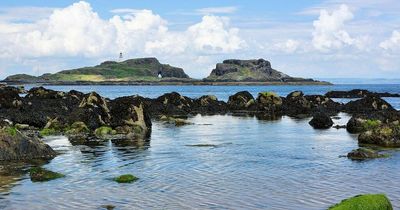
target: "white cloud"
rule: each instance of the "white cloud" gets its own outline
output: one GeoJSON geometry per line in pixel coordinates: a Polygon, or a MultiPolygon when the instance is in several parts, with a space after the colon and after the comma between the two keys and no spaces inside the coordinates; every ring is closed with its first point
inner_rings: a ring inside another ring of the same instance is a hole
{"type": "Polygon", "coordinates": [[[380,47],[386,50],[392,50],[390,51],[400,50],[400,32],[396,30],[394,30],[390,38],[384,41],[379,44],[380,47]]]}
{"type": "Polygon", "coordinates": [[[313,22],[314,30],[312,34],[313,38],[312,42],[314,47],[319,50],[324,51],[328,51],[332,49],[337,49],[341,48],[346,45],[352,45],[354,42],[354,40],[344,28],[344,23],[352,19],[353,19],[353,15],[349,8],[345,5],[341,5],[339,9],[335,10],[331,13],[326,10],[322,10],[321,9],[319,19],[313,22]]]}
{"type": "Polygon", "coordinates": [[[219,53],[232,53],[244,47],[245,42],[239,37],[237,28],[229,27],[229,18],[210,15],[204,16],[200,22],[191,26],[182,31],[169,31],[168,22],[158,15],[149,10],[119,9],[112,11],[116,13],[124,13],[124,16],[116,15],[109,19],[102,19],[92,8],[90,4],[84,1],[80,1],[65,8],[56,9],[46,18],[27,23],[0,22],[0,44],[4,47],[0,48],[0,58],[6,59],[13,58],[21,60],[26,59],[49,57],[72,57],[83,56],[95,59],[117,54],[122,51],[126,58],[158,55],[166,57],[170,54],[182,54],[195,60],[200,55],[219,53]]]}
{"type": "Polygon", "coordinates": [[[296,40],[290,39],[289,39],[284,42],[279,42],[273,45],[275,46],[273,47],[275,50],[287,53],[293,53],[299,48],[300,44],[300,42],[296,40]]]}
{"type": "Polygon", "coordinates": [[[206,15],[215,14],[228,14],[235,13],[238,9],[237,7],[233,6],[230,6],[226,7],[212,7],[197,9],[196,12],[200,14],[206,15]]]}

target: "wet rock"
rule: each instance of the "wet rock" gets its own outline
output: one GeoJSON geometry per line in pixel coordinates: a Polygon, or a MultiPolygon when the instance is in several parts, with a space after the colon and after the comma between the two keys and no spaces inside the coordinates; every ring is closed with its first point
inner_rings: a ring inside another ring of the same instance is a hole
{"type": "Polygon", "coordinates": [[[356,160],[363,160],[377,158],[384,158],[389,156],[385,154],[381,154],[374,150],[366,148],[358,148],[348,153],[347,156],[349,159],[356,160]]]}
{"type": "Polygon", "coordinates": [[[386,97],[400,97],[400,94],[394,94],[386,92],[385,93],[381,93],[371,92],[367,90],[363,89],[352,89],[354,90],[346,91],[329,91],[324,95],[330,98],[361,98],[369,96],[386,97]]]}
{"type": "Polygon", "coordinates": [[[351,101],[344,105],[343,110],[348,113],[355,114],[369,114],[374,112],[383,111],[388,111],[395,112],[396,110],[388,103],[384,100],[378,97],[374,96],[368,96],[366,97],[355,101],[351,101]]]}
{"type": "Polygon", "coordinates": [[[161,96],[151,101],[148,107],[150,113],[154,115],[187,115],[193,110],[194,106],[193,100],[187,97],[183,96],[182,97],[179,93],[173,92],[172,93],[168,93],[161,96]]]}
{"type": "Polygon", "coordinates": [[[333,128],[340,129],[345,129],[348,127],[345,125],[336,125],[334,126],[333,127],[333,128]]]}
{"type": "Polygon", "coordinates": [[[339,203],[328,208],[330,209],[327,210],[393,210],[393,207],[389,199],[383,194],[367,194],[363,195],[358,195],[348,199],[343,200],[339,203]]]}
{"type": "Polygon", "coordinates": [[[134,136],[145,137],[149,137],[151,133],[151,128],[152,124],[149,115],[142,102],[135,97],[122,97],[111,101],[109,104],[110,106],[110,110],[111,120],[110,127],[117,131],[117,133],[129,134],[133,134],[134,136]]]}
{"type": "Polygon", "coordinates": [[[309,123],[313,128],[318,129],[325,129],[329,128],[333,125],[333,121],[332,120],[327,114],[319,112],[314,114],[312,119],[309,123]]]}
{"type": "Polygon", "coordinates": [[[166,122],[166,123],[175,124],[175,126],[181,126],[194,124],[185,119],[172,117],[170,116],[166,116],[164,115],[160,117],[160,120],[166,122]]]}
{"type": "Polygon", "coordinates": [[[206,96],[202,96],[199,98],[194,100],[194,111],[195,113],[208,114],[223,114],[227,112],[227,106],[225,102],[223,101],[219,101],[216,96],[212,95],[204,95],[206,96]]]}
{"type": "Polygon", "coordinates": [[[386,147],[400,147],[400,127],[397,123],[397,125],[391,124],[389,125],[385,124],[371,130],[366,131],[364,132],[359,135],[358,140],[359,144],[368,144],[381,146],[386,147]]]}
{"type": "Polygon", "coordinates": [[[302,116],[300,115],[306,116],[311,114],[311,104],[304,96],[303,92],[299,91],[295,91],[287,95],[283,102],[284,113],[290,116],[296,117],[297,116],[302,116]]]}
{"type": "Polygon", "coordinates": [[[305,97],[309,102],[311,106],[312,112],[314,113],[318,112],[322,112],[326,113],[330,115],[334,115],[340,112],[342,108],[342,104],[335,102],[329,98],[325,96],[321,95],[306,95],[305,97]]]}
{"type": "Polygon", "coordinates": [[[6,86],[0,88],[0,108],[6,109],[13,108],[20,108],[22,104],[22,101],[19,95],[20,91],[18,88],[6,86]]]}
{"type": "Polygon", "coordinates": [[[247,91],[241,91],[229,97],[227,104],[229,110],[233,112],[238,111],[255,111],[257,108],[256,102],[253,96],[247,91]]]}
{"type": "Polygon", "coordinates": [[[268,113],[269,115],[274,116],[281,115],[282,113],[282,108],[283,102],[281,98],[275,93],[271,92],[262,92],[258,94],[257,100],[258,110],[264,113],[268,113]]]}
{"type": "Polygon", "coordinates": [[[138,178],[135,176],[131,174],[126,174],[124,175],[119,176],[115,178],[114,177],[114,181],[115,181],[119,183],[131,183],[136,181],[140,178],[138,178]]]}
{"type": "Polygon", "coordinates": [[[353,116],[348,122],[346,128],[349,133],[360,133],[365,131],[374,129],[374,128],[378,127],[383,123],[379,120],[373,119],[365,119],[364,117],[358,116],[353,116]]]}
{"type": "Polygon", "coordinates": [[[33,167],[35,168],[31,168],[29,172],[31,181],[34,182],[43,182],[52,180],[65,177],[65,175],[55,172],[47,170],[43,168],[39,167],[33,167]]]}
{"type": "Polygon", "coordinates": [[[31,138],[24,135],[14,127],[4,127],[0,129],[0,161],[22,160],[43,159],[51,159],[56,156],[56,152],[49,146],[37,138],[31,138]]]}

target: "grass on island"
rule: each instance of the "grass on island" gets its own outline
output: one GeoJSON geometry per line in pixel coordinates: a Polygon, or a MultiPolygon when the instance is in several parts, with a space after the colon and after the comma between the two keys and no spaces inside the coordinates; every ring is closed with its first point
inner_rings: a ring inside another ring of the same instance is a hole
{"type": "Polygon", "coordinates": [[[65,177],[65,175],[55,172],[50,171],[40,167],[32,167],[29,172],[31,181],[34,182],[43,182],[52,180],[65,177]]]}
{"type": "Polygon", "coordinates": [[[57,135],[59,133],[56,129],[52,128],[46,128],[42,129],[40,132],[39,130],[39,135],[43,137],[48,136],[57,135]]]}
{"type": "Polygon", "coordinates": [[[119,183],[131,183],[136,181],[140,178],[138,178],[135,176],[131,174],[124,174],[126,175],[122,175],[114,178],[113,180],[119,183]]]}
{"type": "Polygon", "coordinates": [[[367,194],[363,195],[358,195],[354,197],[347,199],[344,200],[338,204],[335,205],[329,208],[329,210],[393,210],[393,208],[391,204],[389,199],[383,194],[367,194]]]}

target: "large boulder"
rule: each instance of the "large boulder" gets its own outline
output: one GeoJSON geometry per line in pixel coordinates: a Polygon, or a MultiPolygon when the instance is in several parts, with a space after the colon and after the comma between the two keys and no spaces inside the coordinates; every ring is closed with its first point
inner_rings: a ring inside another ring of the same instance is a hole
{"type": "Polygon", "coordinates": [[[360,134],[358,138],[359,145],[360,144],[368,144],[381,146],[386,147],[400,147],[400,126],[397,124],[385,124],[371,130],[366,131],[360,134]]]}
{"type": "Polygon", "coordinates": [[[384,100],[378,97],[374,96],[368,96],[361,99],[353,101],[351,101],[344,105],[343,110],[348,113],[355,114],[369,114],[374,112],[383,111],[396,111],[391,105],[384,100]]]}
{"type": "Polygon", "coordinates": [[[4,109],[13,108],[17,108],[21,107],[22,103],[22,101],[19,95],[20,91],[18,88],[14,87],[4,86],[6,87],[0,87],[0,108],[4,109]]]}
{"type": "Polygon", "coordinates": [[[113,100],[109,102],[110,107],[110,111],[111,121],[110,126],[118,132],[116,133],[121,133],[134,136],[148,137],[151,133],[151,128],[152,124],[147,110],[141,100],[134,97],[122,97],[113,100]]]}
{"type": "Polygon", "coordinates": [[[283,102],[284,107],[284,111],[287,115],[292,116],[298,117],[299,116],[310,115],[312,110],[311,104],[304,96],[303,92],[299,91],[294,91],[287,95],[283,102]]]}
{"type": "Polygon", "coordinates": [[[353,115],[347,124],[347,131],[351,133],[359,133],[376,128],[382,124],[389,124],[400,120],[400,116],[398,112],[396,111],[390,110],[392,111],[378,111],[367,114],[353,114],[353,115]]]}
{"type": "Polygon", "coordinates": [[[313,117],[309,123],[313,128],[318,129],[326,129],[330,128],[333,124],[333,122],[331,118],[326,114],[324,113],[318,112],[313,115],[313,117]]]}
{"type": "Polygon", "coordinates": [[[216,96],[212,95],[204,95],[206,96],[202,96],[199,98],[194,100],[194,111],[198,113],[205,114],[222,114],[226,113],[227,109],[227,106],[225,102],[223,101],[219,101],[216,96]]]}
{"type": "Polygon", "coordinates": [[[271,92],[261,92],[260,94],[259,92],[257,99],[256,99],[258,107],[258,111],[260,111],[268,114],[272,116],[281,115],[282,113],[282,108],[283,102],[281,98],[275,93],[271,92]]]}
{"type": "Polygon", "coordinates": [[[339,103],[332,100],[328,97],[321,95],[306,95],[305,98],[309,101],[313,113],[318,112],[322,112],[327,113],[330,115],[334,115],[341,111],[342,107],[342,104],[339,103]]]}
{"type": "Polygon", "coordinates": [[[161,96],[151,101],[146,103],[149,109],[149,112],[153,115],[186,115],[190,113],[194,107],[193,100],[190,98],[183,96],[176,92],[171,92],[173,93],[168,93],[161,96]]]}
{"type": "Polygon", "coordinates": [[[24,135],[19,131],[13,127],[5,126],[0,129],[0,161],[12,161],[16,160],[21,161],[26,161],[34,159],[51,159],[56,156],[56,152],[49,146],[37,138],[31,138],[24,135]]]}
{"type": "Polygon", "coordinates": [[[256,102],[252,94],[247,91],[241,91],[229,97],[227,104],[229,110],[234,112],[237,111],[255,111],[257,107],[256,104],[256,102]]]}

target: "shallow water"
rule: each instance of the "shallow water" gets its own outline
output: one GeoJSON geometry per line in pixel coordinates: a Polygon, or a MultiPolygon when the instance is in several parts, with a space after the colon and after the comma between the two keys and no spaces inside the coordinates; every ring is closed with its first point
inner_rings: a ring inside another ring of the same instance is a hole
{"type": "MultiPolygon", "coordinates": [[[[197,116],[189,119],[196,124],[179,127],[154,122],[152,136],[149,143],[140,142],[131,146],[119,146],[109,141],[99,146],[72,146],[65,137],[54,137],[45,140],[54,148],[63,153],[47,164],[45,168],[66,174],[65,178],[43,183],[32,183],[26,174],[17,179],[12,188],[0,187],[0,208],[9,209],[46,209],[50,207],[57,209],[97,209],[104,205],[111,204],[120,209],[303,209],[324,209],[330,205],[347,197],[363,193],[385,193],[389,196],[396,208],[400,208],[400,186],[396,184],[400,177],[400,153],[394,150],[388,151],[394,155],[390,158],[358,162],[338,157],[357,147],[356,136],[348,134],[345,129],[314,130],[308,123],[308,119],[299,120],[286,117],[276,121],[261,121],[251,117],[215,116],[197,116]],[[109,179],[115,176],[131,172],[140,178],[137,182],[130,184],[118,184],[109,179]],[[193,145],[207,144],[211,147],[197,147],[193,145]]],[[[342,119],[336,120],[336,124],[344,124],[348,119],[347,115],[341,114],[342,119]]]]}
{"type": "MultiPolygon", "coordinates": [[[[26,172],[6,174],[0,163],[0,209],[99,209],[103,205],[113,205],[120,209],[324,209],[332,204],[351,196],[364,193],[386,193],[396,208],[400,208],[400,187],[397,183],[400,177],[400,151],[388,150],[393,156],[389,158],[358,162],[339,157],[358,147],[356,135],[348,134],[345,129],[314,130],[308,123],[309,119],[294,119],[287,117],[274,121],[261,121],[253,117],[221,116],[198,116],[188,119],[196,124],[178,127],[153,121],[153,132],[149,142],[139,142],[121,145],[108,141],[98,146],[72,146],[65,137],[52,137],[44,140],[61,154],[44,166],[48,169],[66,174],[65,178],[43,183],[32,183],[26,172]],[[137,182],[130,184],[118,184],[110,180],[115,176],[131,172],[140,178],[137,182]]],[[[301,90],[308,94],[323,94],[330,90],[348,90],[356,88],[363,88],[371,91],[396,93],[400,89],[400,85],[337,85],[333,86],[157,86],[46,86],[52,89],[67,91],[74,89],[84,92],[95,91],[106,97],[112,98],[137,94],[147,97],[157,97],[167,92],[176,91],[191,98],[207,94],[217,95],[221,100],[227,100],[229,96],[239,91],[248,90],[254,95],[262,91],[274,91],[283,97],[293,90],[301,90]]],[[[400,109],[400,98],[386,98],[395,108],[400,109]]],[[[340,114],[341,120],[335,120],[336,124],[345,124],[350,116],[340,114]]],[[[336,99],[345,103],[349,99],[336,99]]]]}

